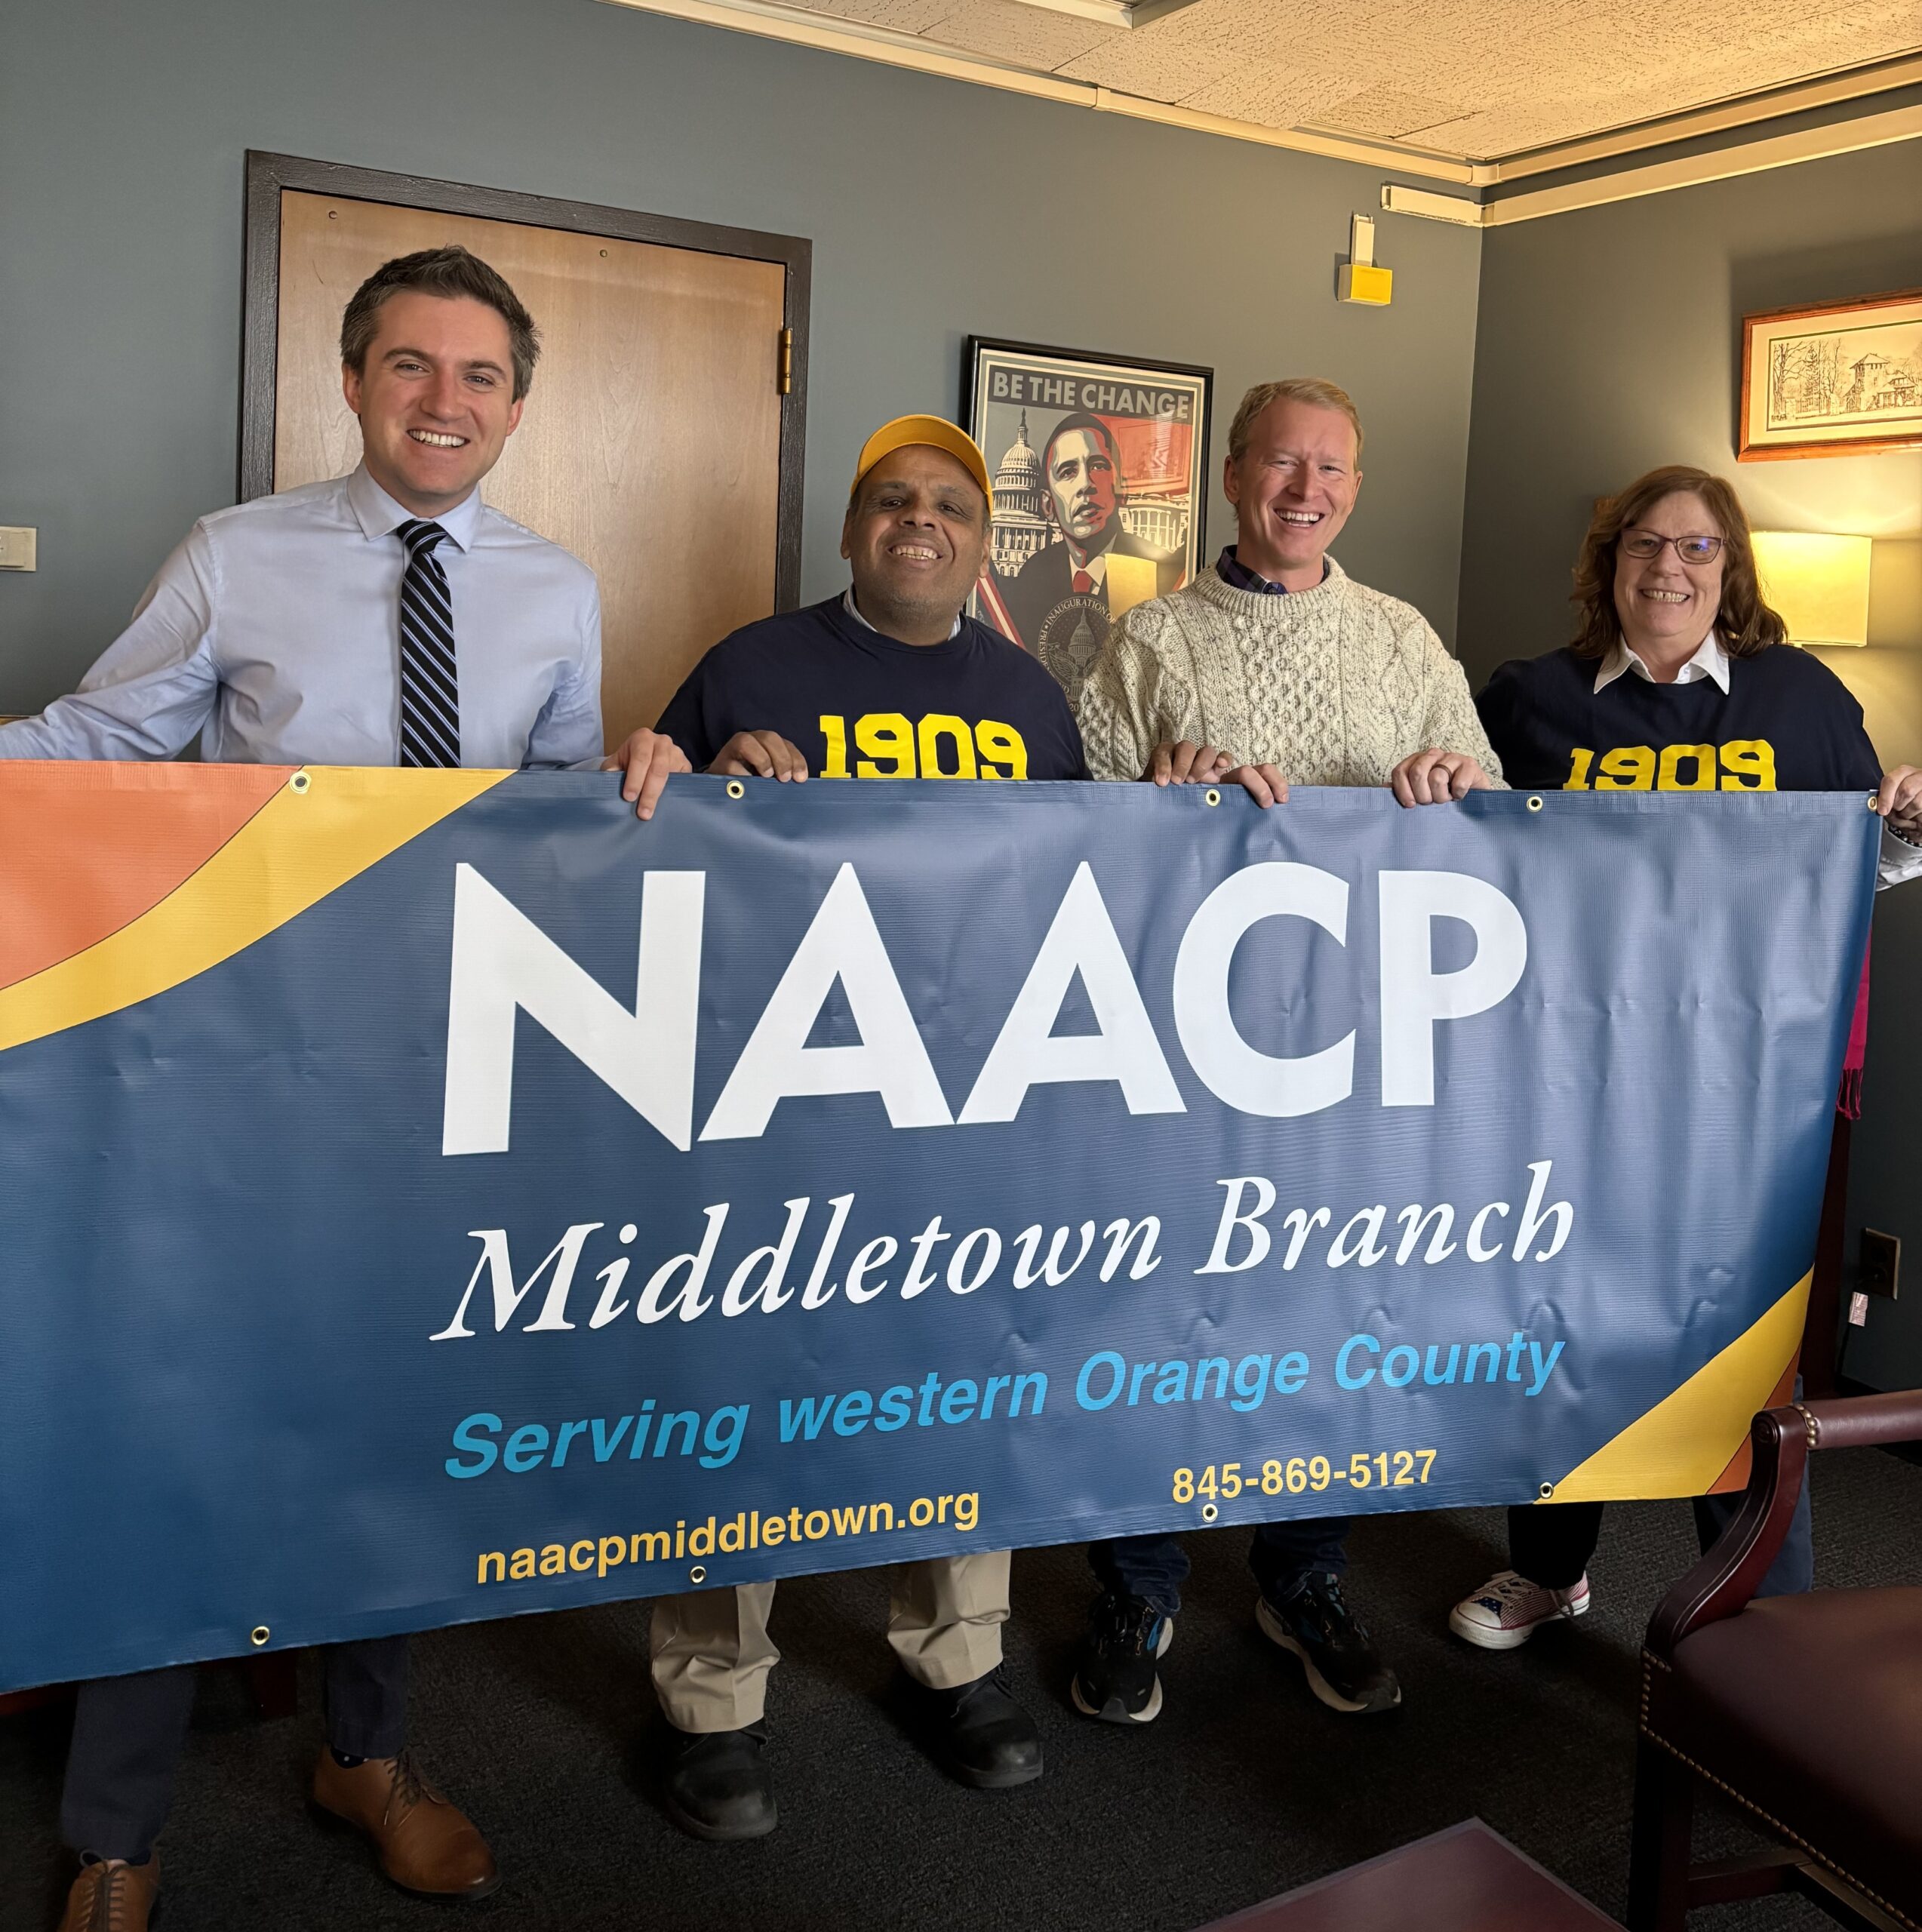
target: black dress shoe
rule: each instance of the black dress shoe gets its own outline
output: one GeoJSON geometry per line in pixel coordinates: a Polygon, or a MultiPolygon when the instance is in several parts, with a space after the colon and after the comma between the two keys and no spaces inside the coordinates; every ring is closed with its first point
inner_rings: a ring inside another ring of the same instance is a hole
{"type": "Polygon", "coordinates": [[[979,1789],[1000,1789],[1021,1786],[1040,1777],[1043,1769],[1041,1739],[1033,1719],[1007,1690],[1004,1666],[967,1684],[942,1691],[914,1685],[913,1698],[933,1755],[958,1780],[979,1789]]]}
{"type": "Polygon", "coordinates": [[[666,1805],[672,1822],[696,1838],[712,1841],[730,1841],[758,1838],[773,1831],[778,1820],[771,1776],[764,1758],[767,1733],[764,1722],[742,1729],[685,1735],[669,1772],[666,1805]]]}

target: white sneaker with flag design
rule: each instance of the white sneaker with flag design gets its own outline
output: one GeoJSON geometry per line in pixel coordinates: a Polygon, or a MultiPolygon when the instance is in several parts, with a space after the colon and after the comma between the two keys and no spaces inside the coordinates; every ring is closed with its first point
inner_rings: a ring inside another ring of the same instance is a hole
{"type": "Polygon", "coordinates": [[[1573,1619],[1588,1612],[1591,1595],[1585,1574],[1571,1587],[1558,1589],[1540,1587],[1511,1570],[1499,1573],[1476,1592],[1458,1603],[1450,1614],[1450,1626],[1455,1634],[1472,1644],[1493,1650],[1506,1650],[1524,1644],[1543,1623],[1573,1619]]]}

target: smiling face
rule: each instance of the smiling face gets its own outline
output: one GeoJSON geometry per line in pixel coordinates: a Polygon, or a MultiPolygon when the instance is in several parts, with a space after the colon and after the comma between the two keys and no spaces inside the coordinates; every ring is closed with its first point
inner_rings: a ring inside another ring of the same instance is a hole
{"type": "MultiPolygon", "coordinates": [[[[1725,548],[1706,564],[1684,564],[1672,543],[1665,542],[1652,558],[1634,558],[1617,542],[1613,598],[1626,643],[1645,662],[1681,661],[1694,654],[1712,628],[1721,601],[1725,548]]],[[[1625,529],[1650,532],[1662,538],[1726,536],[1703,497],[1690,490],[1663,497],[1625,529]]]]}
{"type": "Polygon", "coordinates": [[[988,503],[979,485],[956,457],[929,445],[912,445],[885,456],[860,480],[844,522],[841,554],[850,565],[856,603],[867,620],[883,632],[911,644],[945,641],[981,573],[989,539],[988,503]]]}
{"type": "Polygon", "coordinates": [[[1361,482],[1355,429],[1343,411],[1286,397],[1270,405],[1250,424],[1247,447],[1238,461],[1230,457],[1225,469],[1224,491],[1238,512],[1238,558],[1262,577],[1294,591],[1312,588],[1321,580],[1324,555],[1353,509],[1361,482]]]}
{"type": "Polygon", "coordinates": [[[349,408],[360,418],[367,470],[382,489],[419,517],[436,517],[463,502],[498,460],[506,439],[519,422],[523,404],[513,400],[511,339],[506,318],[485,303],[403,290],[384,302],[361,370],[343,370],[343,388],[349,408]]]}
{"type": "Polygon", "coordinates": [[[1118,477],[1112,452],[1105,439],[1094,431],[1072,429],[1052,439],[1047,448],[1046,479],[1056,522],[1065,538],[1083,555],[1100,546],[1119,508],[1118,477]]]}

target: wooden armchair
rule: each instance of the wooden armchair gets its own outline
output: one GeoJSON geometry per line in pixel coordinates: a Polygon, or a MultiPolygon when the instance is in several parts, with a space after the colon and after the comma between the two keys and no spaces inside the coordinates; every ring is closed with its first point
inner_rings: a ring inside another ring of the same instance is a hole
{"type": "Polygon", "coordinates": [[[1845,1925],[1886,1932],[1922,1932],[1922,1587],[1815,1592],[1751,1601],[1788,1531],[1810,1450],[1922,1438],[1922,1391],[1797,1404],[1755,1417],[1751,1472],[1742,1507],[1720,1540],[1659,1605],[1644,1644],[1628,1923],[1632,1932],[1681,1932],[1690,1909],[1787,1889],[1802,1893],[1845,1925]],[[1779,1848],[1699,1866],[1690,1863],[1691,1814],[1697,1782],[1705,1780],[1737,1801],[1783,1842],[1779,1848]]]}

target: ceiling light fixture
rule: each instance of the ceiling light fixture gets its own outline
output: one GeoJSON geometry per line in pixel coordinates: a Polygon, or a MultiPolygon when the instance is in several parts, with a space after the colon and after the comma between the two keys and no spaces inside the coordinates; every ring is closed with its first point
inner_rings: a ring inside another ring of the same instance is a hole
{"type": "Polygon", "coordinates": [[[1071,16],[1121,29],[1139,28],[1193,4],[1195,0],[1020,0],[1019,3],[1056,14],[1071,16]]]}
{"type": "Polygon", "coordinates": [[[1386,211],[1471,227],[1480,227],[1487,224],[1488,211],[1486,205],[1462,197],[1437,193],[1397,183],[1383,183],[1381,192],[1381,207],[1386,211]]]}

